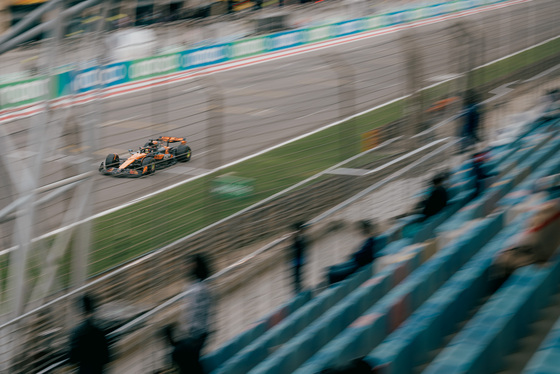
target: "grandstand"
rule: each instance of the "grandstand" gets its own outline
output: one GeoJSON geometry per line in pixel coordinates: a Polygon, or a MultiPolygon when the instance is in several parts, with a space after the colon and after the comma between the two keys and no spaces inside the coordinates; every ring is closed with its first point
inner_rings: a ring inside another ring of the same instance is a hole
{"type": "MultiPolygon", "coordinates": [[[[473,181],[468,172],[469,164],[463,163],[453,171],[450,180],[451,203],[444,211],[412,230],[404,219],[380,236],[386,245],[375,269],[367,267],[348,279],[313,295],[303,293],[269,317],[203,358],[209,373],[317,373],[326,368],[344,364],[357,357],[364,357],[382,373],[412,373],[421,371],[428,373],[493,373],[506,369],[506,357],[517,349],[519,341],[525,336],[532,334],[532,323],[541,318],[539,313],[552,301],[557,302],[560,258],[557,252],[545,265],[532,265],[518,269],[496,292],[490,281],[491,265],[499,252],[515,245],[516,236],[535,212],[536,208],[550,198],[532,194],[533,185],[539,178],[559,173],[558,153],[560,149],[560,118],[538,120],[527,125],[520,136],[510,144],[493,148],[488,166],[496,175],[481,196],[475,197],[473,181]]],[[[554,361],[557,357],[558,321],[527,365],[527,373],[557,373],[554,361]]],[[[557,310],[551,318],[560,318],[557,310]]],[[[550,242],[554,247],[560,243],[550,242]]]]}

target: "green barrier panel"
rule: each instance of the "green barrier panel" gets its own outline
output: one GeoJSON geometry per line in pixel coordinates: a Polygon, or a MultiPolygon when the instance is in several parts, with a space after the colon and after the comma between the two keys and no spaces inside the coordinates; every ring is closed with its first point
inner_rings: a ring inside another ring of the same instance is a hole
{"type": "Polygon", "coordinates": [[[371,30],[379,28],[382,26],[382,22],[383,20],[381,15],[374,15],[376,16],[367,17],[365,20],[365,26],[366,30],[371,30]]]}
{"type": "MultiPolygon", "coordinates": [[[[30,79],[22,81],[0,85],[0,108],[2,109],[20,106],[37,102],[49,98],[49,87],[50,81],[48,77],[37,77],[39,78],[30,79]]],[[[53,87],[53,92],[56,92],[56,87],[53,87]]],[[[51,81],[56,83],[56,78],[51,81]]]]}
{"type": "Polygon", "coordinates": [[[331,38],[331,25],[326,25],[322,26],[312,27],[304,30],[305,40],[306,43],[313,43],[322,41],[327,40],[331,38]]]}
{"type": "Polygon", "coordinates": [[[230,48],[230,58],[235,59],[248,57],[263,53],[265,49],[265,37],[254,37],[256,38],[244,39],[231,43],[230,48]]]}
{"type": "Polygon", "coordinates": [[[417,9],[412,9],[408,11],[410,13],[409,16],[410,21],[417,21],[423,18],[423,8],[415,8],[417,9]]]}
{"type": "Polygon", "coordinates": [[[130,81],[135,81],[167,74],[179,71],[180,61],[180,55],[177,53],[163,55],[131,61],[128,67],[128,76],[130,81]]]}

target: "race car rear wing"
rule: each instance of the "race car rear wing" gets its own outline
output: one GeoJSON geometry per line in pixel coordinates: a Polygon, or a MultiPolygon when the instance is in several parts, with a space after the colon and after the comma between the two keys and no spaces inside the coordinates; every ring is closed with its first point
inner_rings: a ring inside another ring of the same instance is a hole
{"type": "Polygon", "coordinates": [[[186,144],[186,139],[183,137],[176,137],[162,136],[157,139],[157,140],[167,142],[168,145],[170,143],[181,142],[181,144],[186,144]]]}

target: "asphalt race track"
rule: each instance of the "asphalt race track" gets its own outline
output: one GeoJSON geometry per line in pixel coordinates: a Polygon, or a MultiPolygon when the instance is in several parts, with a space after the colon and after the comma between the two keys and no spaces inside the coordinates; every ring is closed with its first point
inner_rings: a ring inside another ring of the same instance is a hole
{"type": "MultiPolygon", "coordinates": [[[[98,125],[99,143],[93,146],[94,160],[87,161],[93,171],[109,152],[126,155],[128,149],[140,147],[147,139],[163,135],[186,136],[193,151],[192,160],[139,179],[117,179],[100,175],[95,175],[94,213],[98,213],[204,172],[212,165],[209,156],[213,145],[222,149],[222,159],[213,161],[225,164],[340,119],[338,72],[352,70],[355,77],[355,113],[407,94],[403,46],[400,40],[402,31],[290,57],[214,74],[206,78],[198,78],[143,90],[68,109],[57,110],[54,118],[65,118],[70,112],[81,122],[78,127],[98,125]],[[219,111],[223,115],[222,144],[209,144],[209,101],[216,93],[224,99],[219,111]]],[[[481,53],[476,56],[476,65],[492,61],[553,37],[559,34],[560,5],[557,0],[538,0],[461,18],[480,42],[481,53]]],[[[424,85],[434,84],[459,71],[464,62],[459,59],[466,52],[452,26],[459,20],[450,20],[409,30],[421,50],[424,85]]],[[[41,185],[48,184],[78,173],[72,165],[83,153],[80,145],[73,146],[69,136],[57,138],[56,150],[47,156],[42,171],[41,185]]],[[[11,156],[24,160],[37,150],[25,147],[33,118],[25,118],[2,125],[11,134],[10,141],[22,152],[11,156]]],[[[53,201],[40,216],[37,235],[58,227],[57,218],[66,208],[62,197],[53,201]]],[[[4,184],[0,204],[0,209],[13,200],[14,189],[4,184]]],[[[9,222],[0,225],[2,239],[0,250],[11,244],[6,234],[10,229],[9,222]]]]}

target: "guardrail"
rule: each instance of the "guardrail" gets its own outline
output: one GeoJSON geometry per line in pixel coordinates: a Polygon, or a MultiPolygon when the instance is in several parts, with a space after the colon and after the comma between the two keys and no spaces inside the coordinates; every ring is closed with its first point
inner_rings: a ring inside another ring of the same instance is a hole
{"type": "Polygon", "coordinates": [[[210,66],[229,61],[241,59],[301,46],[349,36],[354,34],[421,20],[467,10],[483,6],[520,0],[454,0],[422,7],[397,11],[325,25],[276,33],[264,36],[243,39],[229,43],[190,49],[181,52],[122,62],[101,66],[92,66],[80,69],[73,69],[51,76],[41,76],[10,83],[0,84],[0,110],[15,109],[46,100],[60,99],[68,96],[88,93],[100,88],[113,88],[121,85],[135,83],[148,79],[210,66]]]}

